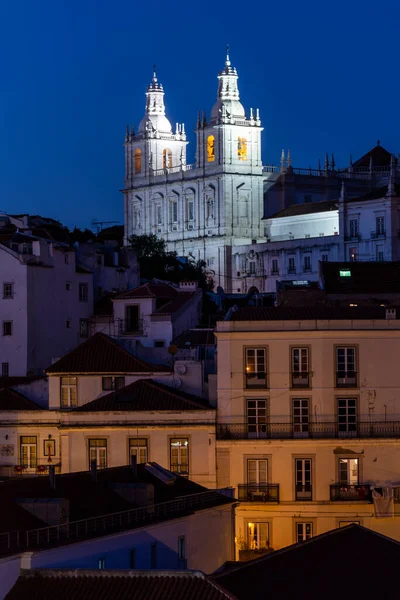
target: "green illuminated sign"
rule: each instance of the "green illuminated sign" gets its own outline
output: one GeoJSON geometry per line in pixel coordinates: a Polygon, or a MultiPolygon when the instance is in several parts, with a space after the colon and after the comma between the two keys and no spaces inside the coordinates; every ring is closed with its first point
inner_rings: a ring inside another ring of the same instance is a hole
{"type": "Polygon", "coordinates": [[[351,277],[351,271],[349,270],[340,270],[339,273],[340,277],[351,277]]]}

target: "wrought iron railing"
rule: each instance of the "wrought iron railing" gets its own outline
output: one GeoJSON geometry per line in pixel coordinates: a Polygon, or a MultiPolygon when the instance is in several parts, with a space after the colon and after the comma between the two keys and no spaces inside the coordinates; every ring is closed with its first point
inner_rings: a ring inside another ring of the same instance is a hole
{"type": "Polygon", "coordinates": [[[295,487],[296,499],[296,501],[307,500],[311,501],[312,499],[312,487],[311,483],[301,484],[297,483],[295,487]]]}
{"type": "Polygon", "coordinates": [[[282,439],[311,438],[316,439],[339,438],[400,438],[400,421],[367,421],[351,422],[348,427],[343,423],[335,421],[329,422],[310,422],[302,425],[300,432],[298,423],[288,422],[273,422],[256,424],[247,422],[237,423],[217,423],[217,439],[282,439]]]}
{"type": "Polygon", "coordinates": [[[246,388],[267,388],[267,372],[245,372],[246,388]]]}
{"type": "Polygon", "coordinates": [[[310,373],[308,372],[303,372],[297,371],[299,372],[293,372],[291,375],[291,387],[294,388],[308,388],[310,385],[310,373]]]}
{"type": "Polygon", "coordinates": [[[5,478],[11,478],[25,476],[40,476],[49,475],[49,466],[54,466],[56,475],[57,474],[61,473],[61,463],[59,458],[51,457],[52,460],[49,463],[48,459],[43,459],[39,460],[31,459],[27,461],[19,461],[13,464],[0,464],[0,477],[5,478]]]}
{"type": "Polygon", "coordinates": [[[136,526],[167,518],[193,510],[197,510],[218,502],[226,503],[226,496],[213,490],[205,492],[179,497],[172,501],[140,508],[136,508],[121,512],[113,513],[77,521],[63,523],[42,528],[25,531],[16,530],[0,534],[0,554],[7,554],[69,542],[90,537],[95,537],[136,527],[136,526]]]}
{"type": "Polygon", "coordinates": [[[357,387],[357,372],[353,371],[337,371],[336,374],[336,387],[342,387],[346,388],[353,387],[357,387]]]}
{"type": "Polygon", "coordinates": [[[372,493],[368,485],[358,484],[359,485],[351,484],[346,484],[341,483],[337,484],[330,485],[330,501],[361,501],[372,502],[372,493]]]}
{"type": "Polygon", "coordinates": [[[371,231],[371,239],[382,239],[386,237],[386,232],[383,230],[377,230],[375,231],[371,231]]]}
{"type": "Polygon", "coordinates": [[[250,483],[246,484],[238,484],[238,500],[244,502],[279,502],[279,484],[253,484],[250,483]]]}

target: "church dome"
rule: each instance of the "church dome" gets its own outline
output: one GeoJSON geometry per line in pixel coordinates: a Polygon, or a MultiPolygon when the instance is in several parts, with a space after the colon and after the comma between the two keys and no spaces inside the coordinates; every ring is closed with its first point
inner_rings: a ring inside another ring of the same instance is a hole
{"type": "Polygon", "coordinates": [[[245,110],[240,101],[238,85],[237,83],[238,77],[236,68],[231,66],[231,63],[227,49],[225,65],[218,75],[218,80],[219,80],[217,101],[214,105],[211,112],[211,121],[217,122],[223,113],[226,113],[226,117],[233,118],[245,119],[245,110]]]}
{"type": "Polygon", "coordinates": [[[162,84],[158,82],[154,65],[153,78],[146,91],[146,105],[145,114],[139,125],[139,133],[144,133],[149,130],[164,133],[171,134],[172,132],[171,124],[165,115],[164,94],[164,90],[162,84]]]}
{"type": "Polygon", "coordinates": [[[155,114],[146,114],[141,120],[139,126],[139,133],[143,133],[149,128],[159,131],[161,133],[171,133],[172,131],[171,125],[169,121],[165,115],[155,114]]]}

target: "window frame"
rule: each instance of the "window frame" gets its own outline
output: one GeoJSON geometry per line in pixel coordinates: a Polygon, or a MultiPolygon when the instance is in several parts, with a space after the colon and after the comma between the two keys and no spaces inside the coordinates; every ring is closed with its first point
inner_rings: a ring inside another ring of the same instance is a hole
{"type": "Polygon", "coordinates": [[[177,474],[187,478],[189,477],[190,469],[190,436],[168,436],[169,455],[169,459],[170,471],[177,474]],[[187,441],[186,448],[187,463],[182,462],[182,448],[185,446],[173,446],[173,441],[185,440],[187,441]],[[174,463],[172,454],[175,447],[178,449],[178,458],[179,462],[174,463]],[[181,467],[187,467],[185,469],[181,467]]]}
{"type": "Polygon", "coordinates": [[[4,320],[3,323],[3,337],[11,337],[13,334],[13,321],[11,320],[4,320]]]}
{"type": "Polygon", "coordinates": [[[358,364],[359,358],[359,348],[358,344],[334,344],[334,364],[335,370],[334,375],[335,379],[335,383],[334,387],[337,389],[358,388],[359,374],[358,364]],[[345,369],[339,370],[339,359],[338,352],[345,349],[345,369]],[[354,366],[354,370],[349,369],[348,350],[354,349],[354,358],[353,362],[354,366]],[[349,381],[339,382],[339,379],[354,379],[354,382],[349,381]],[[339,377],[339,373],[344,373],[344,377],[339,377]],[[353,376],[348,374],[353,372],[353,376]]]}
{"type": "Polygon", "coordinates": [[[92,461],[96,459],[96,469],[104,469],[108,467],[108,437],[87,437],[88,447],[88,454],[89,470],[91,470],[92,461]],[[105,459],[102,465],[102,460],[99,460],[99,456],[100,452],[97,450],[105,448],[105,459]],[[96,449],[96,457],[97,458],[93,459],[91,455],[91,449],[96,449]],[[105,442],[105,444],[92,445],[91,446],[92,442],[105,442]]]}
{"type": "Polygon", "coordinates": [[[79,322],[79,336],[80,338],[85,339],[89,338],[89,321],[90,320],[81,318],[79,322]]]}
{"type": "Polygon", "coordinates": [[[247,436],[249,439],[254,438],[267,438],[269,431],[269,398],[265,397],[251,397],[249,398],[245,398],[245,412],[246,418],[247,436]],[[255,402],[257,406],[249,406],[249,402],[255,402]],[[249,414],[249,410],[256,410],[255,414],[249,414]],[[262,402],[265,403],[264,407],[257,405],[262,402]],[[255,419],[255,421],[250,421],[250,419],[255,419]],[[261,414],[263,410],[265,414],[261,414]]]}
{"type": "Polygon", "coordinates": [[[336,417],[337,429],[338,437],[356,437],[358,432],[359,422],[359,397],[354,395],[336,396],[335,400],[336,406],[336,417]],[[344,407],[339,406],[339,402],[346,401],[350,400],[354,401],[355,414],[355,418],[354,422],[349,420],[349,416],[353,416],[349,412],[349,405],[346,409],[346,414],[339,415],[339,409],[344,407]],[[345,416],[347,421],[339,421],[339,417],[344,417],[345,416]],[[343,426],[341,429],[341,425],[343,426]]]}
{"type": "Polygon", "coordinates": [[[78,377],[66,377],[60,376],[60,408],[63,409],[68,409],[68,408],[72,409],[78,406],[78,377]],[[67,404],[64,404],[63,395],[63,388],[68,390],[67,396],[68,396],[67,400],[67,404]],[[75,388],[75,400],[71,403],[71,390],[75,388]],[[74,379],[76,384],[67,383],[63,383],[63,379],[66,380],[74,379]]]}
{"type": "Polygon", "coordinates": [[[311,255],[304,255],[303,258],[303,272],[312,272],[312,259],[311,255]]]}
{"type": "Polygon", "coordinates": [[[311,376],[311,346],[307,345],[295,346],[297,345],[291,345],[289,348],[290,372],[290,389],[312,389],[311,376]],[[303,371],[303,359],[301,355],[303,350],[307,350],[307,355],[306,359],[307,363],[307,371],[303,371]],[[294,367],[295,367],[294,354],[295,351],[299,351],[299,358],[298,363],[301,370],[296,371],[294,367]],[[299,383],[295,383],[295,373],[307,375],[305,377],[301,377],[297,378],[299,383]]]}
{"type": "Polygon", "coordinates": [[[290,396],[290,406],[292,422],[292,432],[294,438],[307,438],[310,436],[311,424],[311,417],[312,413],[311,408],[311,398],[308,396],[290,396]],[[307,421],[302,421],[303,415],[304,417],[303,411],[305,407],[302,405],[303,401],[307,403],[307,421]],[[296,407],[294,406],[295,402],[300,402],[301,404],[300,406],[296,407]],[[294,414],[298,411],[301,411],[297,414],[294,414]],[[295,419],[297,420],[295,423],[295,419]]]}
{"type": "Polygon", "coordinates": [[[131,458],[133,454],[130,449],[134,449],[136,452],[136,456],[137,464],[144,464],[149,462],[149,438],[145,437],[128,437],[128,454],[129,464],[131,464],[131,458]],[[145,461],[140,460],[140,450],[145,449],[145,461]],[[146,443],[143,444],[138,444],[142,441],[146,443]]]}
{"type": "Polygon", "coordinates": [[[12,282],[4,282],[3,285],[3,299],[13,299],[14,297],[14,283],[12,282]],[[10,290],[8,294],[8,288],[10,288],[10,290]]]}
{"type": "Polygon", "coordinates": [[[246,456],[246,477],[245,481],[247,486],[267,486],[270,480],[269,475],[269,461],[267,457],[260,457],[258,456],[252,457],[246,456]],[[257,481],[250,481],[250,471],[249,467],[251,462],[257,463],[256,473],[257,477],[256,476],[257,481]],[[265,463],[265,481],[261,481],[260,476],[260,463],[265,463]]]}
{"type": "Polygon", "coordinates": [[[28,452],[29,456],[27,459],[29,463],[25,465],[27,469],[36,469],[38,465],[38,447],[39,449],[38,440],[38,435],[34,436],[20,435],[19,438],[19,450],[20,464],[25,466],[23,455],[22,446],[30,447],[35,447],[35,455],[33,458],[30,456],[31,452],[28,452]],[[23,441],[24,439],[27,440],[28,438],[36,440],[33,442],[23,441]]]}
{"type": "Polygon", "coordinates": [[[109,375],[107,376],[102,376],[102,391],[116,391],[121,389],[126,386],[125,381],[125,376],[119,376],[109,375]],[[108,387],[105,386],[105,380],[111,380],[111,385],[108,387]],[[117,381],[118,379],[118,383],[117,385],[117,381]]]}
{"type": "Polygon", "coordinates": [[[288,274],[296,274],[296,257],[292,256],[289,256],[288,259],[287,270],[288,274]],[[293,264],[293,266],[290,265],[293,264]]]}
{"type": "Polygon", "coordinates": [[[244,353],[243,361],[244,365],[244,389],[269,389],[268,364],[268,346],[244,346],[244,353]],[[253,377],[248,364],[248,352],[255,352],[254,359],[254,370],[255,368],[253,377]],[[264,352],[264,371],[258,371],[258,353],[264,352]],[[255,379],[256,381],[255,385],[249,385],[249,379],[255,379]],[[263,378],[258,376],[264,374],[263,378]],[[264,383],[260,383],[260,381],[264,381],[264,383]]]}
{"type": "Polygon", "coordinates": [[[78,291],[79,296],[79,301],[82,302],[88,302],[89,298],[89,284],[86,282],[79,282],[78,291]]]}
{"type": "Polygon", "coordinates": [[[268,549],[273,547],[271,542],[272,538],[272,522],[273,521],[269,520],[262,519],[254,521],[246,520],[244,524],[246,531],[246,544],[248,550],[259,550],[268,549]],[[250,535],[250,530],[253,529],[253,534],[251,537],[254,537],[254,527],[257,526],[257,530],[262,525],[266,526],[267,530],[266,546],[260,545],[259,546],[261,533],[260,530],[257,534],[258,542],[257,540],[257,545],[251,543],[250,535]]]}
{"type": "Polygon", "coordinates": [[[1,363],[2,369],[2,377],[9,377],[9,362],[3,362],[1,363]]]}
{"type": "Polygon", "coordinates": [[[309,519],[305,521],[301,520],[295,519],[294,525],[295,531],[294,539],[294,543],[300,543],[312,538],[315,536],[315,519],[309,519]],[[299,539],[299,527],[300,525],[305,526],[310,526],[311,531],[309,536],[303,534],[303,539],[299,539]]]}
{"type": "Polygon", "coordinates": [[[309,455],[296,455],[293,457],[294,461],[294,502],[312,502],[313,500],[314,483],[315,463],[315,456],[309,455]],[[306,481],[306,477],[304,477],[306,470],[304,467],[301,469],[302,475],[302,481],[299,483],[297,475],[299,471],[297,467],[298,461],[310,461],[310,475],[309,482],[306,481]],[[302,489],[307,487],[310,489],[302,489]],[[301,486],[301,490],[300,491],[299,486],[301,486]]]}

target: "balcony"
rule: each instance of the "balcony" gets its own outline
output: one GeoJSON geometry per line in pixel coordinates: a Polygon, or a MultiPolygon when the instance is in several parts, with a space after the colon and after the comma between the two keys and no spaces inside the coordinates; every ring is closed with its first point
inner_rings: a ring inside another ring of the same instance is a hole
{"type": "Polygon", "coordinates": [[[61,463],[59,459],[53,458],[49,463],[48,459],[38,460],[31,460],[27,463],[20,461],[12,465],[0,465],[0,479],[28,476],[30,477],[35,476],[49,476],[49,467],[54,465],[56,474],[61,473],[61,463]]]}
{"type": "Polygon", "coordinates": [[[139,319],[135,321],[131,320],[117,319],[114,322],[114,336],[118,337],[123,335],[126,336],[142,336],[144,333],[143,323],[143,319],[139,319]]]}
{"type": "Polygon", "coordinates": [[[357,387],[357,372],[353,371],[338,371],[336,374],[336,388],[344,388],[357,387]]]}
{"type": "Polygon", "coordinates": [[[267,376],[266,372],[245,372],[246,385],[246,389],[253,388],[251,389],[263,388],[267,388],[267,376]]]}
{"type": "Polygon", "coordinates": [[[291,374],[291,387],[294,388],[309,388],[310,386],[310,373],[308,372],[295,372],[291,374]]]}
{"type": "Polygon", "coordinates": [[[400,438],[400,421],[361,421],[347,424],[335,421],[329,422],[310,422],[301,424],[289,422],[269,423],[217,423],[217,439],[223,440],[232,439],[303,439],[362,438],[400,438]]]}
{"type": "Polygon", "coordinates": [[[296,484],[295,488],[296,496],[296,501],[300,501],[305,500],[311,501],[312,499],[312,485],[310,484],[296,484]]]}
{"type": "Polygon", "coordinates": [[[375,231],[371,231],[371,239],[382,239],[386,238],[386,232],[383,230],[377,230],[375,231]]]}
{"type": "Polygon", "coordinates": [[[271,272],[271,276],[278,276],[279,274],[279,269],[272,269],[271,272]]]}
{"type": "Polygon", "coordinates": [[[352,241],[356,242],[361,241],[361,235],[357,233],[358,234],[354,233],[356,234],[345,235],[345,241],[352,241]]]}
{"type": "Polygon", "coordinates": [[[291,268],[290,266],[288,269],[288,274],[296,274],[296,268],[294,267],[291,268]]]}
{"type": "Polygon", "coordinates": [[[330,501],[362,501],[372,503],[372,493],[369,486],[361,484],[353,485],[355,484],[334,484],[330,486],[330,501]]]}
{"type": "Polygon", "coordinates": [[[238,500],[242,502],[279,502],[279,484],[238,484],[238,500]]]}

